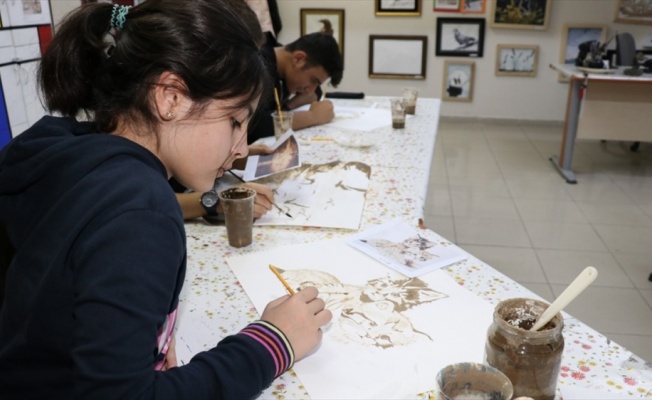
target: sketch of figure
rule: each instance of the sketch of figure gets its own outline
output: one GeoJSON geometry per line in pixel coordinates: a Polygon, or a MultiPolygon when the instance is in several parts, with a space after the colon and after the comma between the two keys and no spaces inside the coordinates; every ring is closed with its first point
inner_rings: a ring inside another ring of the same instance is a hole
{"type": "Polygon", "coordinates": [[[378,239],[360,240],[376,248],[380,253],[385,255],[398,262],[411,268],[418,268],[428,261],[437,256],[427,251],[437,244],[420,235],[416,235],[399,242],[394,242],[384,239],[378,239]]]}
{"type": "Polygon", "coordinates": [[[421,341],[434,341],[429,335],[416,329],[405,313],[409,309],[437,300],[448,297],[447,295],[430,289],[425,282],[417,278],[393,278],[385,276],[369,280],[363,285],[355,285],[342,282],[330,273],[313,269],[284,270],[278,269],[291,286],[299,288],[313,285],[319,289],[321,298],[326,302],[326,306],[334,315],[333,323],[337,324],[339,329],[332,331],[333,338],[344,343],[352,343],[384,349],[412,344],[421,341]]]}
{"type": "Polygon", "coordinates": [[[275,193],[275,200],[280,207],[293,216],[291,220],[285,218],[275,219],[276,212],[272,211],[256,221],[257,225],[276,223],[309,226],[338,227],[357,229],[362,214],[371,171],[368,165],[358,162],[349,162],[335,161],[324,164],[303,164],[298,168],[270,176],[258,182],[270,186],[275,193]]]}

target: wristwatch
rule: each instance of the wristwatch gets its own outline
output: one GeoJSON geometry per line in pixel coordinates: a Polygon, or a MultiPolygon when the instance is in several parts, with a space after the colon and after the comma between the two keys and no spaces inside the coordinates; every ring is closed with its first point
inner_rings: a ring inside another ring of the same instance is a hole
{"type": "Polygon", "coordinates": [[[219,199],[216,190],[210,190],[210,191],[203,193],[200,199],[200,203],[205,210],[208,216],[212,217],[217,216],[217,206],[219,203],[219,199]]]}

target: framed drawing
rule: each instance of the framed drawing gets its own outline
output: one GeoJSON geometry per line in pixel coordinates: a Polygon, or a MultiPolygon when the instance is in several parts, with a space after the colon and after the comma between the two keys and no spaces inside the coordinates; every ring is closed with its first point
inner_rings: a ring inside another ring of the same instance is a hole
{"type": "Polygon", "coordinates": [[[535,45],[498,45],[496,55],[496,68],[495,75],[500,76],[534,77],[537,73],[539,46],[535,45]]]}
{"type": "Polygon", "coordinates": [[[615,22],[638,24],[652,24],[652,0],[617,0],[614,23],[615,22]]]}
{"type": "Polygon", "coordinates": [[[461,57],[466,56],[479,57],[483,57],[485,23],[485,18],[438,18],[436,29],[436,43],[435,56],[457,56],[461,57]]]}
{"type": "Polygon", "coordinates": [[[422,0],[375,0],[375,15],[382,16],[421,16],[421,4],[422,0]]]}
{"type": "Polygon", "coordinates": [[[302,8],[300,11],[300,28],[301,36],[316,32],[324,32],[332,34],[339,46],[342,57],[344,54],[344,33],[345,13],[345,9],[328,9],[302,8]]]}
{"type": "Polygon", "coordinates": [[[517,6],[513,0],[496,0],[492,2],[492,8],[490,16],[491,27],[496,28],[528,29],[543,30],[547,29],[549,19],[552,0],[529,0],[525,2],[519,2],[517,6]]]}
{"type": "MultiPolygon", "coordinates": [[[[563,29],[562,34],[562,38],[560,58],[560,63],[565,64],[574,65],[579,51],[579,45],[587,41],[595,40],[604,43],[607,36],[607,26],[602,24],[580,24],[574,25],[570,24],[566,24],[563,29]]],[[[559,73],[558,80],[561,82],[567,82],[570,80],[559,73]]]]}
{"type": "Polygon", "coordinates": [[[460,0],[434,0],[434,6],[433,10],[437,12],[459,12],[461,7],[460,0]]]}
{"type": "Polygon", "coordinates": [[[462,0],[461,3],[460,10],[462,13],[473,14],[484,14],[486,7],[486,0],[462,0]]]}
{"type": "Polygon", "coordinates": [[[427,36],[380,35],[369,35],[369,78],[376,78],[403,79],[413,79],[422,80],[426,78],[426,62],[427,36]]]}
{"type": "Polygon", "coordinates": [[[457,61],[445,60],[444,67],[444,74],[442,100],[447,101],[470,102],[472,101],[475,61],[461,60],[457,61]]]}

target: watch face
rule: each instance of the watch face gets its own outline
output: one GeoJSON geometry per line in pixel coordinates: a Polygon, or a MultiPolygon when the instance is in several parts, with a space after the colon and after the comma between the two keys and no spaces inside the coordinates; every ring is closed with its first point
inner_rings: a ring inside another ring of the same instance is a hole
{"type": "Polygon", "coordinates": [[[201,200],[202,205],[209,208],[215,206],[218,200],[218,196],[216,192],[214,191],[208,191],[210,192],[206,192],[202,195],[201,200]]]}

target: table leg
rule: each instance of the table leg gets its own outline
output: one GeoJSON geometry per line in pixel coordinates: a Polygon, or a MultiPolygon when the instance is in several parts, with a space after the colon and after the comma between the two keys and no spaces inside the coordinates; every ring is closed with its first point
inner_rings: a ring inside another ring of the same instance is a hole
{"type": "Polygon", "coordinates": [[[559,172],[565,179],[567,183],[573,184],[578,183],[571,168],[575,141],[577,133],[581,103],[581,90],[586,84],[584,80],[571,78],[569,85],[569,90],[563,138],[559,157],[553,155],[550,160],[559,172]]]}

